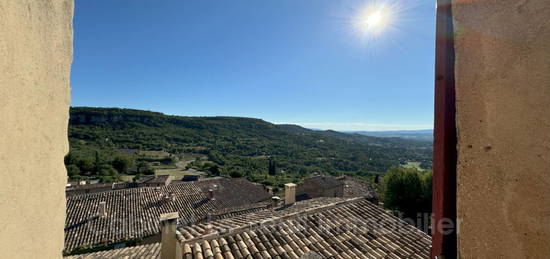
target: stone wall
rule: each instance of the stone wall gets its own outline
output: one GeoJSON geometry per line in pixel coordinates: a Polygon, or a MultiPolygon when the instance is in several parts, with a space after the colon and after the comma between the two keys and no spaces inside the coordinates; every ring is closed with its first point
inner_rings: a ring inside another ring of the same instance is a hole
{"type": "Polygon", "coordinates": [[[321,197],[344,197],[344,184],[343,180],[330,176],[314,176],[306,178],[302,183],[297,185],[296,192],[296,201],[321,197]]]}
{"type": "Polygon", "coordinates": [[[550,0],[456,0],[453,4],[455,35],[456,61],[455,65],[458,139],[458,197],[457,211],[460,222],[459,237],[459,257],[464,258],[550,258],[550,0]]]}
{"type": "Polygon", "coordinates": [[[62,158],[68,151],[67,130],[70,93],[69,85],[70,69],[72,58],[72,30],[73,0],[0,0],[0,177],[2,185],[0,189],[0,258],[60,258],[63,247],[63,233],[65,213],[65,194],[66,174],[62,158]]]}

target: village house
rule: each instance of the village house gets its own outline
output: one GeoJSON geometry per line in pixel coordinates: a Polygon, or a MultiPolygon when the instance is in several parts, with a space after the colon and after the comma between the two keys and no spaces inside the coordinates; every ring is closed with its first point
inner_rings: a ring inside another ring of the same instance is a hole
{"type": "Polygon", "coordinates": [[[171,183],[171,177],[168,175],[149,175],[145,176],[142,176],[137,179],[134,183],[135,187],[158,187],[165,186],[171,183]]]}
{"type": "Polygon", "coordinates": [[[85,184],[71,185],[66,186],[65,190],[66,196],[71,196],[92,193],[96,193],[114,190],[118,190],[122,189],[131,188],[130,183],[93,183],[89,184],[85,184]]]}
{"type": "Polygon", "coordinates": [[[378,201],[378,196],[375,189],[367,182],[348,176],[336,177],[328,175],[316,175],[304,179],[303,182],[297,185],[296,196],[296,201],[321,197],[366,197],[370,200],[374,201],[378,201]]]}
{"type": "Polygon", "coordinates": [[[97,183],[85,184],[85,180],[83,184],[73,184],[67,185],[65,191],[67,196],[77,195],[91,193],[97,193],[109,191],[114,190],[118,190],[130,188],[141,187],[158,187],[165,186],[171,183],[171,177],[168,175],[161,175],[159,176],[153,175],[149,176],[142,176],[134,182],[130,183],[123,182],[117,183],[97,183]]]}
{"type": "Polygon", "coordinates": [[[304,179],[302,183],[298,184],[296,194],[296,200],[300,201],[302,200],[320,197],[343,197],[344,187],[344,183],[335,177],[320,175],[312,176],[304,179]]]}

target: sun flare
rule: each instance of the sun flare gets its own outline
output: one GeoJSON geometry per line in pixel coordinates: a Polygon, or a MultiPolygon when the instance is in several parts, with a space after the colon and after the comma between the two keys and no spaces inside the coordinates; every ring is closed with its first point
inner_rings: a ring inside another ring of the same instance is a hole
{"type": "Polygon", "coordinates": [[[383,5],[379,6],[371,7],[363,11],[363,12],[358,20],[361,31],[368,33],[381,33],[386,26],[388,25],[390,16],[388,11],[383,5]]]}
{"type": "Polygon", "coordinates": [[[401,1],[377,0],[367,0],[364,5],[354,8],[356,12],[352,19],[352,24],[353,30],[361,36],[368,45],[374,41],[379,41],[382,37],[386,38],[396,31],[397,20],[396,20],[403,10],[403,5],[401,1]]]}
{"type": "Polygon", "coordinates": [[[368,29],[373,28],[378,26],[382,26],[382,22],[383,16],[381,11],[379,10],[377,10],[369,14],[365,20],[365,25],[367,28],[368,29]]]}

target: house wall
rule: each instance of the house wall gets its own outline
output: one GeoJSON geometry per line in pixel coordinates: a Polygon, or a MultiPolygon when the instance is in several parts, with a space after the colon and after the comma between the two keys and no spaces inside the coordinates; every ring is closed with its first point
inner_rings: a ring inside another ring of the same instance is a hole
{"type": "Polygon", "coordinates": [[[65,213],[65,195],[66,173],[62,158],[68,152],[67,129],[70,92],[69,87],[70,66],[72,59],[72,30],[73,0],[0,0],[0,177],[2,184],[0,191],[0,258],[60,258],[63,247],[63,233],[65,213]]]}
{"type": "Polygon", "coordinates": [[[458,238],[458,250],[460,258],[550,258],[550,19],[550,0],[454,0],[453,7],[456,58],[455,69],[457,116],[458,151],[457,186],[457,212],[460,223],[458,238]]]}
{"type": "Polygon", "coordinates": [[[304,179],[302,183],[298,184],[296,192],[297,201],[314,198],[323,197],[344,197],[344,185],[343,181],[339,180],[341,184],[330,187],[325,187],[318,181],[324,181],[318,176],[304,179]]]}

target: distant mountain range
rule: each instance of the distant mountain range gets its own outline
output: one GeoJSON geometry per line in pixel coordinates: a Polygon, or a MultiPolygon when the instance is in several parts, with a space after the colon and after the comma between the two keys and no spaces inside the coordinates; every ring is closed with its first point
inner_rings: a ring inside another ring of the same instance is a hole
{"type": "MultiPolygon", "coordinates": [[[[334,131],[315,131],[295,125],[276,125],[259,119],[235,117],[190,117],[165,115],[161,113],[138,110],[110,108],[72,107],[70,111],[69,138],[72,157],[78,157],[82,165],[81,171],[88,171],[85,165],[101,160],[109,161],[120,149],[163,150],[172,154],[196,153],[204,156],[208,159],[195,162],[196,170],[213,172],[218,175],[234,177],[245,177],[252,181],[272,185],[295,181],[304,176],[316,172],[337,175],[343,174],[365,176],[384,172],[391,167],[417,161],[424,168],[431,168],[432,146],[430,142],[414,140],[412,133],[390,134],[383,134],[384,138],[369,136],[372,132],[345,133],[334,131]],[[274,160],[280,173],[275,176],[267,175],[269,160],[274,160]]],[[[426,132],[416,132],[417,135],[431,135],[426,132]]]]}
{"type": "Polygon", "coordinates": [[[411,139],[423,141],[433,141],[433,129],[425,129],[423,130],[408,130],[386,131],[363,131],[345,132],[348,133],[354,133],[363,135],[368,136],[388,138],[398,138],[411,139]]]}

